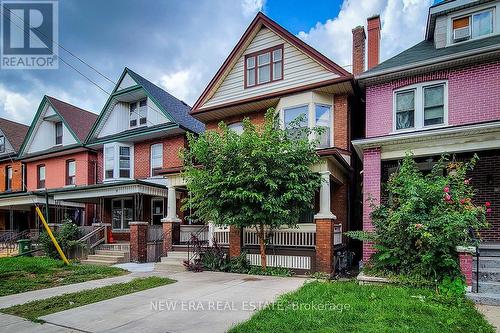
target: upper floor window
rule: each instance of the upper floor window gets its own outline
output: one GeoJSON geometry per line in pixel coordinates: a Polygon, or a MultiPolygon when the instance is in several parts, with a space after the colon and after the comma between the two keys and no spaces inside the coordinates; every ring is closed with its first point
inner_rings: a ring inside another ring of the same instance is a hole
{"type": "Polygon", "coordinates": [[[130,128],[146,125],[147,121],[147,99],[145,99],[138,101],[129,103],[129,124],[130,128]]]}
{"type": "Polygon", "coordinates": [[[0,153],[6,152],[5,151],[5,138],[4,136],[0,136],[0,153]]]}
{"type": "Polygon", "coordinates": [[[75,185],[76,183],[76,161],[74,160],[67,160],[66,163],[66,185],[75,185]]]}
{"type": "MultiPolygon", "coordinates": [[[[322,132],[317,135],[316,139],[319,141],[318,148],[324,148],[332,146],[332,120],[331,111],[332,109],[330,105],[324,104],[313,103],[304,105],[286,108],[282,109],[282,117],[285,128],[288,132],[295,136],[294,132],[300,133],[302,128],[311,128],[318,127],[322,129],[322,132]],[[296,123],[292,126],[292,122],[296,123]]],[[[312,140],[315,137],[311,137],[312,140]]]]}
{"type": "Polygon", "coordinates": [[[12,189],[12,183],[13,171],[11,166],[7,166],[6,169],[6,187],[5,185],[6,191],[11,191],[12,189]]]}
{"type": "Polygon", "coordinates": [[[245,56],[245,87],[250,87],[275,81],[283,79],[283,45],[279,46],[256,52],[245,56]]]}
{"type": "Polygon", "coordinates": [[[133,147],[128,145],[121,144],[115,143],[110,144],[106,144],[104,148],[104,179],[130,178],[133,173],[133,147]]]}
{"type": "Polygon", "coordinates": [[[63,134],[63,126],[62,122],[56,122],[55,125],[55,143],[56,145],[60,145],[62,144],[63,134]]]}
{"type": "Polygon", "coordinates": [[[229,123],[228,128],[232,130],[238,134],[242,134],[244,129],[243,128],[243,123],[241,122],[236,122],[231,124],[230,125],[229,123]]]}
{"type": "Polygon", "coordinates": [[[488,35],[493,33],[493,28],[494,14],[493,9],[490,9],[478,12],[452,19],[452,42],[459,42],[484,36],[488,35]]]}
{"type": "Polygon", "coordinates": [[[161,143],[157,143],[159,144],[155,144],[151,145],[151,176],[156,176],[158,171],[163,167],[163,144],[161,143]]]}
{"type": "Polygon", "coordinates": [[[415,85],[410,87],[406,87],[395,92],[394,105],[394,130],[400,130],[421,129],[421,128],[444,125],[446,124],[447,112],[447,94],[445,82],[426,83],[415,85]]]}
{"type": "Polygon", "coordinates": [[[46,170],[45,164],[44,166],[43,164],[37,166],[37,188],[40,189],[45,188],[46,170]]]}

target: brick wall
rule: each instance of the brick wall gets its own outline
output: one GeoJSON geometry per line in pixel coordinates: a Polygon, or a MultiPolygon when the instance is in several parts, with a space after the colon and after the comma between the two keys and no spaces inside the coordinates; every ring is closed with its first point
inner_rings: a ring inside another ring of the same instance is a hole
{"type": "Polygon", "coordinates": [[[255,112],[236,115],[228,117],[221,119],[209,121],[205,124],[207,130],[213,130],[217,129],[219,122],[223,121],[227,124],[231,124],[237,122],[241,122],[246,116],[250,119],[253,124],[260,125],[264,123],[265,119],[264,119],[266,111],[258,111],[260,112],[255,112]]]}
{"type": "MultiPolygon", "coordinates": [[[[363,155],[364,162],[363,175],[363,231],[373,231],[373,227],[370,215],[372,211],[371,204],[372,203],[376,205],[380,203],[381,189],[381,148],[365,149],[363,155]]],[[[367,261],[374,252],[371,244],[367,242],[364,242],[363,247],[363,260],[367,261]]]]}
{"type": "Polygon", "coordinates": [[[0,192],[4,192],[6,189],[6,185],[7,181],[6,174],[7,167],[12,167],[12,186],[11,191],[19,191],[23,190],[22,167],[22,163],[19,161],[14,161],[13,163],[9,161],[9,162],[0,163],[0,192]]]}
{"type": "Polygon", "coordinates": [[[334,115],[333,119],[334,123],[334,143],[335,147],[341,148],[346,150],[350,150],[350,112],[348,102],[348,95],[336,95],[334,98],[334,115]]]}
{"type": "Polygon", "coordinates": [[[36,190],[38,177],[37,166],[42,164],[45,165],[46,174],[45,185],[46,189],[61,188],[66,186],[66,160],[74,160],[76,163],[76,185],[87,185],[91,183],[90,180],[92,177],[94,161],[96,160],[95,154],[92,152],[85,151],[82,152],[44,159],[26,163],[26,174],[27,190],[36,190]]]}
{"type": "Polygon", "coordinates": [[[436,80],[448,80],[448,119],[449,125],[461,125],[496,120],[500,119],[500,104],[498,100],[500,93],[500,84],[494,84],[500,82],[500,61],[496,61],[462,67],[461,68],[438,71],[429,74],[419,75],[367,87],[366,92],[366,137],[372,137],[386,135],[393,131],[393,91],[402,87],[418,83],[436,80]]]}
{"type": "Polygon", "coordinates": [[[365,45],[366,37],[365,32],[363,26],[358,26],[352,30],[353,38],[353,42],[352,55],[353,67],[352,72],[355,76],[363,72],[365,67],[365,45]]]}

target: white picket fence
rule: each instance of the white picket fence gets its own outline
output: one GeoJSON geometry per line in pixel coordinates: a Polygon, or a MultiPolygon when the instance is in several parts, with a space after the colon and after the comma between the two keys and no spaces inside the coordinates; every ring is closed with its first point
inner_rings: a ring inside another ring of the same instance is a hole
{"type": "MultiPolygon", "coordinates": [[[[302,269],[307,270],[311,269],[311,257],[307,256],[280,255],[270,255],[266,255],[267,266],[272,267],[281,267],[293,269],[302,269]]],[[[247,258],[251,265],[261,266],[261,258],[260,254],[247,254],[247,258]]]]}
{"type": "MultiPolygon", "coordinates": [[[[269,245],[285,247],[314,247],[316,244],[316,225],[311,223],[312,224],[301,224],[296,228],[285,228],[273,230],[268,243],[269,245]]],[[[259,245],[259,241],[257,233],[255,229],[246,228],[244,230],[243,241],[244,245],[259,245]]]]}

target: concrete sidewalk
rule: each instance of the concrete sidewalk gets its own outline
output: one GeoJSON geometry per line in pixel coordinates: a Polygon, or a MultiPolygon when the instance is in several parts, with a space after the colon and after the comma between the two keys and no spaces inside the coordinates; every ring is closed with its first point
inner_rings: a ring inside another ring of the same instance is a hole
{"type": "Polygon", "coordinates": [[[48,324],[38,324],[22,318],[10,315],[0,313],[0,332],[25,333],[58,333],[77,332],[77,331],[48,324]]]}
{"type": "Polygon", "coordinates": [[[476,303],[476,308],[483,314],[490,324],[492,324],[496,329],[496,333],[500,333],[500,306],[485,305],[477,304],[476,303]]]}
{"type": "Polygon", "coordinates": [[[188,271],[167,275],[179,282],[115,298],[69,310],[45,316],[40,319],[52,324],[87,332],[191,332],[195,333],[206,332],[214,333],[219,332],[226,332],[229,328],[238,323],[249,319],[256,309],[260,308],[273,301],[281,294],[292,291],[303,285],[305,278],[283,278],[212,272],[193,273],[188,271]]]}
{"type": "Polygon", "coordinates": [[[128,282],[135,278],[149,276],[158,274],[150,272],[146,273],[143,272],[139,273],[133,273],[121,276],[90,281],[62,286],[38,290],[17,294],[0,297],[0,309],[9,307],[15,305],[23,304],[31,301],[43,299],[61,295],[63,294],[98,288],[118,283],[128,282]]]}

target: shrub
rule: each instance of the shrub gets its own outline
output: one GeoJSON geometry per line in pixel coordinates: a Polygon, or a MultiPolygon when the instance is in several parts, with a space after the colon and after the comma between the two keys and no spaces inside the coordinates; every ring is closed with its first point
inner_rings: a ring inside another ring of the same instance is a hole
{"type": "Polygon", "coordinates": [[[260,266],[251,266],[250,271],[249,269],[248,274],[259,275],[269,276],[273,276],[290,277],[294,275],[294,272],[287,268],[281,267],[269,267],[265,270],[260,266]]]}
{"type": "Polygon", "coordinates": [[[478,159],[476,155],[468,162],[450,162],[446,157],[442,157],[427,176],[422,173],[411,156],[407,155],[400,166],[398,171],[391,176],[386,186],[389,194],[389,200],[374,209],[371,215],[375,231],[371,233],[356,232],[348,234],[354,238],[373,241],[376,252],[369,263],[376,270],[411,276],[417,276],[434,281],[440,281],[447,277],[454,279],[460,276],[458,257],[455,248],[460,245],[469,246],[474,244],[473,232],[487,226],[486,213],[490,212],[489,203],[482,205],[475,204],[473,200],[475,192],[467,175],[468,171],[472,170],[478,159]]]}
{"type": "MultiPolygon", "coordinates": [[[[66,220],[60,227],[60,228],[52,232],[64,253],[67,254],[77,247],[81,245],[78,241],[80,235],[80,231],[77,225],[76,225],[69,220],[66,220]]],[[[58,259],[59,255],[53,243],[46,231],[40,234],[39,240],[46,255],[52,258],[58,259]]]]}

